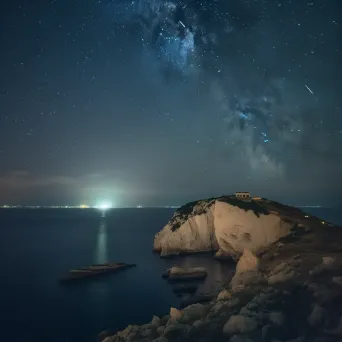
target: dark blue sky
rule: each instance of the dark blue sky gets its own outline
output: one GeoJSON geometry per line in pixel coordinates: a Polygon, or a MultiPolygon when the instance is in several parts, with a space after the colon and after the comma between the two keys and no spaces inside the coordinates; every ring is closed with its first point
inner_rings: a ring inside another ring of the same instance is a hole
{"type": "Polygon", "coordinates": [[[261,0],[237,1],[128,1],[124,0],[78,1],[6,1],[0,4],[0,203],[41,204],[95,202],[99,200],[111,200],[115,205],[158,204],[180,204],[188,200],[242,190],[297,204],[336,203],[342,198],[342,99],[342,8],[339,0],[317,1],[261,0]]]}

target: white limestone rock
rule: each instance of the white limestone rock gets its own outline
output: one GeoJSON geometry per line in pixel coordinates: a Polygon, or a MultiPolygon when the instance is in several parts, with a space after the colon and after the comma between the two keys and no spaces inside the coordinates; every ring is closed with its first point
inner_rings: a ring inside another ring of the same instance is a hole
{"type": "Polygon", "coordinates": [[[183,316],[183,315],[182,311],[178,310],[177,308],[171,307],[170,310],[170,320],[168,320],[173,322],[175,321],[179,321],[183,316]]]}
{"type": "Polygon", "coordinates": [[[236,267],[236,272],[234,276],[231,281],[231,286],[233,290],[234,290],[241,285],[247,285],[260,282],[264,279],[258,270],[259,268],[259,260],[249,249],[245,248],[242,255],[239,260],[236,267]]]}
{"type": "Polygon", "coordinates": [[[335,258],[328,256],[327,257],[323,257],[322,260],[322,264],[326,265],[330,265],[334,263],[335,262],[335,258]]]}
{"type": "Polygon", "coordinates": [[[244,247],[243,253],[238,262],[236,266],[236,273],[242,273],[250,271],[258,270],[259,266],[259,260],[249,249],[245,248],[244,247]]]}
{"type": "Polygon", "coordinates": [[[258,212],[258,216],[251,210],[245,210],[229,203],[227,199],[218,198],[213,200],[205,201],[201,201],[192,207],[193,204],[189,204],[179,209],[174,215],[170,221],[160,232],[156,234],[154,241],[154,250],[158,251],[164,256],[186,252],[192,252],[218,250],[225,255],[240,255],[243,251],[246,248],[255,253],[273,243],[289,233],[293,225],[282,220],[279,216],[272,213],[266,214],[258,212]]]}
{"type": "Polygon", "coordinates": [[[219,293],[217,297],[217,301],[226,301],[230,299],[231,299],[232,295],[231,294],[228,290],[224,289],[226,290],[223,290],[219,293]]]}

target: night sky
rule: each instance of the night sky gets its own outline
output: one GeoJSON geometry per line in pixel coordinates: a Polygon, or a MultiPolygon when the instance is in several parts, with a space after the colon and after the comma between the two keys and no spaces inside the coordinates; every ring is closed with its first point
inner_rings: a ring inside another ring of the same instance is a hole
{"type": "Polygon", "coordinates": [[[342,1],[337,0],[182,0],[174,2],[159,0],[49,0],[43,1],[3,0],[0,9],[0,204],[77,204],[85,202],[91,205],[106,199],[117,206],[182,204],[186,201],[241,191],[245,191],[294,204],[335,204],[342,200],[342,1]]]}

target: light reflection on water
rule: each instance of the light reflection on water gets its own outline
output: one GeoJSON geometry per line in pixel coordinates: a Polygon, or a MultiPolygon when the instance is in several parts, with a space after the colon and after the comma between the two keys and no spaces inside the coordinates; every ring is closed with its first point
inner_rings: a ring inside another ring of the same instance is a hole
{"type": "MultiPolygon", "coordinates": [[[[100,278],[100,281],[94,282],[91,287],[87,288],[88,297],[96,308],[97,315],[104,318],[107,312],[106,307],[106,302],[108,299],[110,291],[109,284],[104,278],[102,282],[100,278]]],[[[95,253],[94,260],[94,264],[103,264],[109,262],[108,249],[108,235],[106,217],[106,212],[102,210],[101,214],[101,218],[96,237],[95,253]]]]}
{"type": "Polygon", "coordinates": [[[108,240],[107,231],[106,218],[105,211],[103,211],[101,215],[101,219],[100,224],[98,231],[96,240],[95,259],[95,263],[98,264],[102,264],[108,262],[108,240]]]}

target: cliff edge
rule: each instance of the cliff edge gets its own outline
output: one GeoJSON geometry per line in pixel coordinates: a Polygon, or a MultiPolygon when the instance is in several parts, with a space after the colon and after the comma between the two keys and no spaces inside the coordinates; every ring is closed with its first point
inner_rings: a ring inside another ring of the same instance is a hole
{"type": "Polygon", "coordinates": [[[288,234],[298,223],[295,217],[304,218],[304,213],[294,208],[288,207],[265,199],[251,200],[247,201],[238,199],[233,196],[223,196],[189,203],[179,208],[165,227],[154,238],[154,251],[159,252],[162,256],[209,251],[216,251],[219,256],[229,256],[238,257],[246,248],[256,253],[288,234]]]}

